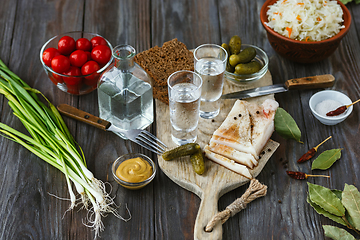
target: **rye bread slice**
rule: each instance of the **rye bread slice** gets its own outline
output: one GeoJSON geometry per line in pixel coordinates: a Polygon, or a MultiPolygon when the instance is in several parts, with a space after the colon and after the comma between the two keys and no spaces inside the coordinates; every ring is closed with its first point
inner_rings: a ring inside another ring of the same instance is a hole
{"type": "Polygon", "coordinates": [[[186,45],[176,39],[174,39],[164,43],[162,47],[156,46],[145,51],[139,53],[134,57],[135,62],[139,64],[149,75],[153,81],[153,97],[165,103],[168,104],[167,80],[170,75],[175,72],[181,70],[189,70],[194,71],[194,64],[193,53],[186,48],[186,45]]]}

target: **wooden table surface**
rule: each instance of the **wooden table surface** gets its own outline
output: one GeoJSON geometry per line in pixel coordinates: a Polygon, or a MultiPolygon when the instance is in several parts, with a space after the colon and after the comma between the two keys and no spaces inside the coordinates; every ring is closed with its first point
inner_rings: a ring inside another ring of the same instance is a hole
{"type": "MultiPolygon", "coordinates": [[[[113,1],[88,1],[0,0],[0,57],[10,69],[31,86],[41,91],[54,104],[66,103],[98,115],[97,91],[83,96],[74,96],[64,93],[49,81],[42,68],[39,58],[40,47],[50,38],[60,33],[77,30],[97,33],[108,39],[113,46],[126,43],[134,46],[137,51],[142,51],[156,45],[160,46],[166,41],[176,38],[185,43],[190,49],[204,43],[226,43],[232,35],[238,34],[244,42],[264,48],[270,59],[269,69],[275,83],[283,83],[288,79],[329,73],[335,76],[336,82],[332,89],[345,93],[353,100],[360,98],[360,5],[348,4],[353,20],[350,30],[333,55],[323,61],[309,65],[290,62],[277,54],[270,45],[259,19],[259,12],[264,0],[227,0],[161,1],[157,0],[113,1]]],[[[330,179],[308,179],[309,182],[319,184],[332,189],[343,189],[345,182],[360,187],[360,160],[359,133],[360,105],[355,105],[353,112],[343,123],[333,126],[325,126],[312,116],[308,103],[309,99],[317,90],[305,90],[278,94],[274,96],[280,105],[292,115],[301,130],[303,144],[283,139],[275,132],[271,138],[281,144],[257,179],[269,187],[267,195],[249,204],[247,208],[227,221],[223,226],[223,239],[229,240],[238,239],[325,239],[322,224],[338,225],[332,221],[317,214],[306,201],[307,189],[306,181],[298,181],[288,177],[284,171],[293,170],[311,173],[311,163],[297,164],[296,160],[304,153],[330,135],[334,137],[320,149],[343,148],[341,159],[328,170],[312,172],[331,175],[330,179]]],[[[131,191],[118,186],[110,174],[111,163],[120,155],[130,152],[143,152],[155,158],[151,153],[114,135],[64,117],[74,137],[83,149],[90,169],[96,177],[112,184],[112,192],[121,214],[126,216],[125,205],[131,210],[132,219],[126,223],[111,215],[103,219],[105,231],[101,233],[101,239],[193,239],[194,224],[200,202],[197,196],[178,186],[160,171],[151,184],[141,190],[131,191]]],[[[94,232],[82,224],[87,215],[84,210],[66,212],[70,202],[54,198],[51,194],[68,199],[68,191],[63,174],[40,159],[18,144],[0,136],[0,239],[94,239],[94,232]]],[[[0,96],[0,121],[22,131],[26,131],[19,120],[14,116],[5,99],[0,96]]],[[[226,194],[219,199],[218,208],[222,210],[245,192],[247,184],[226,194]]],[[[156,133],[155,122],[149,129],[156,133]]]]}

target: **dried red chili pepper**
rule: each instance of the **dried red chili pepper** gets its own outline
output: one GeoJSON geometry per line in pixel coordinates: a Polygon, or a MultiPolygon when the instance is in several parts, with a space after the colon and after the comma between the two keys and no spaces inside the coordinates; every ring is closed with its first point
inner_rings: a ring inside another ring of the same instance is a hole
{"type": "Polygon", "coordinates": [[[286,171],[287,174],[291,177],[295,179],[302,180],[306,179],[306,174],[302,172],[286,171]]]}
{"type": "Polygon", "coordinates": [[[315,154],[316,152],[315,148],[311,148],[313,149],[308,150],[308,152],[307,152],[298,159],[297,162],[300,163],[310,160],[315,154]]]}
{"type": "Polygon", "coordinates": [[[322,175],[312,175],[301,172],[290,171],[286,171],[287,174],[291,177],[298,180],[303,180],[308,178],[309,177],[325,177],[330,178],[330,176],[322,175]]]}
{"type": "Polygon", "coordinates": [[[346,105],[339,107],[336,109],[327,113],[326,112],[326,116],[336,116],[341,114],[345,112],[347,108],[348,108],[356,103],[360,101],[360,99],[358,99],[358,100],[348,105],[346,105]]]}
{"type": "Polygon", "coordinates": [[[298,163],[302,163],[309,160],[314,156],[317,151],[318,147],[322,145],[325,142],[333,136],[329,136],[328,138],[323,141],[315,147],[309,150],[302,156],[297,160],[298,163]]]}
{"type": "Polygon", "coordinates": [[[341,114],[344,113],[347,108],[347,106],[345,105],[343,106],[342,106],[334,110],[327,113],[326,112],[326,116],[336,116],[341,114]]]}

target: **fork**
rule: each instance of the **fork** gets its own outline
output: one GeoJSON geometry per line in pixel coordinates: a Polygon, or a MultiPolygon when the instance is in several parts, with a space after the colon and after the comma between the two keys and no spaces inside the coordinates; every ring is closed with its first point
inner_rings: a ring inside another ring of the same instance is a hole
{"type": "Polygon", "coordinates": [[[167,147],[163,142],[154,135],[149,132],[145,130],[138,129],[124,130],[117,127],[110,122],[83,111],[69,105],[65,104],[59,104],[57,107],[58,111],[66,116],[67,116],[96,127],[106,131],[109,131],[113,132],[124,139],[128,139],[153,152],[157,154],[162,154],[167,147]]]}
{"type": "Polygon", "coordinates": [[[110,125],[106,130],[111,131],[123,138],[128,139],[149,150],[153,152],[158,154],[162,154],[165,150],[167,147],[163,142],[154,135],[146,130],[138,129],[124,130],[120,129],[114,125],[110,125]]]}

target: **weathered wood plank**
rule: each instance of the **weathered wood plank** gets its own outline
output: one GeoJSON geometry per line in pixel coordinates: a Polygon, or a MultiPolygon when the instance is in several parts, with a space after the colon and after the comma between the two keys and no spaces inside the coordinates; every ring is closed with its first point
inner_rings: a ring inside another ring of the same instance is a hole
{"type": "MultiPolygon", "coordinates": [[[[115,159],[123,154],[131,152],[144,152],[150,156],[155,156],[148,151],[145,151],[135,144],[120,138],[117,135],[99,130],[88,126],[84,124],[79,124],[77,130],[77,134],[79,141],[87,155],[88,167],[101,180],[110,182],[112,189],[112,194],[115,198],[115,202],[120,206],[119,211],[123,217],[128,217],[125,208],[127,206],[131,213],[132,217],[129,222],[125,222],[110,215],[104,219],[105,232],[101,234],[101,238],[108,239],[118,238],[123,239],[154,239],[154,226],[155,218],[154,209],[153,184],[148,185],[146,188],[136,191],[127,190],[117,184],[114,180],[111,173],[111,164],[115,159]]],[[[150,48],[150,1],[119,1],[115,2],[105,1],[86,1],[85,5],[84,20],[84,31],[93,32],[97,33],[109,40],[113,47],[122,44],[127,44],[132,45],[138,52],[150,48]]],[[[79,108],[97,115],[98,111],[97,92],[95,91],[79,98],[79,108]]]]}
{"type": "MultiPolygon", "coordinates": [[[[9,141],[2,137],[1,141],[4,145],[1,156],[1,161],[6,166],[1,174],[6,181],[3,183],[1,205],[3,220],[1,233],[2,239],[20,239],[24,238],[35,239],[69,239],[72,235],[70,229],[75,225],[82,225],[81,221],[85,214],[75,214],[74,219],[71,213],[64,215],[69,205],[69,201],[63,201],[49,195],[50,193],[60,197],[68,198],[65,181],[61,173],[29,152],[18,144],[9,141]]],[[[43,71],[39,58],[39,52],[42,45],[47,39],[61,32],[81,27],[81,18],[77,18],[82,11],[81,2],[73,3],[69,1],[60,3],[39,1],[5,1],[16,5],[15,22],[11,32],[5,31],[6,36],[13,42],[8,46],[10,55],[7,64],[11,70],[17,74],[31,86],[40,90],[54,103],[59,99],[69,96],[60,92],[49,80],[43,71]]],[[[19,120],[13,116],[8,106],[4,105],[1,121],[16,129],[26,132],[19,120]]],[[[11,24],[12,18],[10,14],[9,20],[7,24],[11,24]]],[[[13,8],[1,8],[5,11],[13,8]]]]}

